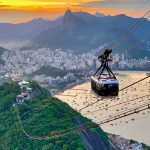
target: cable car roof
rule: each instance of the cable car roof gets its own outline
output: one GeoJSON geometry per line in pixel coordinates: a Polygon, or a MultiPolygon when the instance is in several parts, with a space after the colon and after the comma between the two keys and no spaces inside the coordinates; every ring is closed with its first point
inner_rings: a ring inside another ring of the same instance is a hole
{"type": "Polygon", "coordinates": [[[109,78],[103,79],[101,79],[97,80],[99,79],[94,76],[92,76],[91,79],[98,83],[103,84],[119,84],[118,80],[116,79],[107,79],[109,78]]]}

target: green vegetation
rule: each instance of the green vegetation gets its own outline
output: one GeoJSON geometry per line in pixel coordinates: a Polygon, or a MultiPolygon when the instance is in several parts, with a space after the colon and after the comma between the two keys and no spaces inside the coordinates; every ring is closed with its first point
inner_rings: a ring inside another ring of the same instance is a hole
{"type": "MultiPolygon", "coordinates": [[[[150,146],[145,145],[147,144],[142,143],[142,147],[146,150],[150,150],[150,146]]],[[[131,144],[137,143],[137,141],[131,139],[130,141],[130,145],[131,144]]]]}
{"type": "MultiPolygon", "coordinates": [[[[29,135],[34,136],[45,136],[49,135],[50,136],[55,134],[62,133],[66,130],[71,129],[76,127],[76,122],[78,118],[84,123],[92,123],[89,119],[82,117],[79,113],[75,111],[65,103],[57,99],[50,96],[49,92],[45,89],[41,88],[39,85],[34,82],[30,82],[30,87],[32,87],[33,91],[32,93],[33,99],[25,102],[20,105],[15,106],[17,107],[12,107],[13,102],[18,94],[20,94],[20,88],[17,83],[6,83],[2,86],[0,86],[0,150],[30,150],[34,149],[39,150],[85,150],[84,145],[79,133],[75,133],[66,135],[58,138],[46,140],[33,140],[28,138],[24,133],[21,127],[21,124],[25,130],[29,135]],[[67,119],[78,114],[79,117],[75,119],[71,119],[61,122],[62,119],[67,119]],[[21,122],[18,121],[17,113],[20,115],[21,122]]],[[[106,145],[108,144],[108,139],[107,134],[103,132],[100,128],[96,129],[92,128],[94,129],[90,129],[90,132],[95,132],[99,135],[106,145]]]]}
{"type": "Polygon", "coordinates": [[[68,74],[67,73],[67,72],[57,68],[49,66],[45,67],[43,67],[39,70],[36,71],[30,75],[30,76],[34,77],[32,76],[38,75],[42,75],[43,74],[47,76],[57,77],[58,76],[63,77],[68,74]]]}
{"type": "Polygon", "coordinates": [[[137,142],[131,139],[130,142],[130,144],[136,143],[137,142]]]}
{"type": "Polygon", "coordinates": [[[150,150],[150,146],[145,145],[147,144],[142,143],[142,147],[146,150],[150,150]]]}
{"type": "Polygon", "coordinates": [[[5,65],[5,61],[1,60],[0,59],[0,64],[5,65]]]}
{"type": "Polygon", "coordinates": [[[0,47],[0,57],[4,52],[5,50],[6,52],[6,49],[2,47],[0,47]]]}
{"type": "MultiPolygon", "coordinates": [[[[0,47],[0,58],[2,54],[3,56],[4,51],[8,51],[5,49],[6,48],[0,47]]],[[[0,60],[0,64],[5,65],[5,60],[4,62],[1,58],[0,60]]]]}

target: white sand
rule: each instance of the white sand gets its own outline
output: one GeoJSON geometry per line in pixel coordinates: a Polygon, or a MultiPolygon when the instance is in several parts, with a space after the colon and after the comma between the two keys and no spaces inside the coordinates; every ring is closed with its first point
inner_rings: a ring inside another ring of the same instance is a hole
{"type": "MultiPolygon", "coordinates": [[[[100,97],[96,95],[92,92],[90,87],[90,83],[86,83],[75,87],[69,90],[67,90],[59,95],[55,95],[57,97],[65,102],[66,102],[72,107],[77,110],[99,99],[99,102],[83,110],[81,113],[85,116],[93,120],[93,121],[98,123],[100,121],[104,120],[105,116],[107,118],[111,117],[111,115],[139,106],[146,103],[150,103],[150,96],[140,99],[138,99],[134,101],[126,102],[132,99],[136,99],[136,98],[150,94],[150,79],[146,79],[146,80],[139,83],[125,90],[120,92],[118,97],[114,98],[109,98],[101,100],[101,97],[100,97]],[[104,108],[114,105],[118,104],[120,103],[124,103],[122,104],[105,109],[104,108]],[[97,112],[92,112],[95,111],[97,112]]],[[[104,131],[111,133],[117,134],[129,139],[133,139],[147,144],[150,145],[150,110],[145,110],[145,111],[120,119],[101,125],[104,131]]],[[[146,77],[146,74],[142,73],[131,73],[121,76],[117,76],[117,77],[120,82],[120,89],[144,77],[146,77]]]]}

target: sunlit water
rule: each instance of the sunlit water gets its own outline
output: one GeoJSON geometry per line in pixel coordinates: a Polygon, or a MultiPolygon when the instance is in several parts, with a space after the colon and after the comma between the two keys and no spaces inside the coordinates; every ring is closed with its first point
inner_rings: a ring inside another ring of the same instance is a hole
{"type": "MultiPolygon", "coordinates": [[[[90,83],[86,83],[75,87],[57,95],[55,96],[57,97],[63,101],[68,103],[71,107],[77,110],[86,106],[91,103],[96,101],[99,100],[99,102],[85,109],[81,112],[82,114],[83,115],[91,119],[95,122],[98,123],[106,118],[110,117],[114,114],[123,112],[136,107],[140,106],[144,104],[150,103],[150,96],[147,96],[143,98],[138,99],[136,98],[150,94],[150,80],[149,78],[127,89],[120,92],[118,97],[114,98],[109,98],[101,100],[101,97],[98,96],[94,94],[91,90],[90,83]],[[137,99],[132,101],[128,101],[131,100],[133,99],[137,99]],[[120,104],[116,106],[114,106],[116,104],[120,104]],[[113,106],[111,107],[109,109],[109,106],[113,106]]],[[[150,145],[150,111],[148,108],[147,110],[140,112],[137,114],[132,115],[101,125],[101,126],[105,132],[117,134],[129,139],[133,139],[147,144],[150,145]]],[[[120,89],[137,81],[141,79],[146,76],[146,74],[141,72],[139,73],[122,73],[122,75],[118,75],[117,77],[120,83],[120,89]]]]}

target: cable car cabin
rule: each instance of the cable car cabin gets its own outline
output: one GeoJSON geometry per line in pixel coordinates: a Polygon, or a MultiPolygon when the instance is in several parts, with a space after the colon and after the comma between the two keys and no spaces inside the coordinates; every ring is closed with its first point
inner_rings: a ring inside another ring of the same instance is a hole
{"type": "Polygon", "coordinates": [[[118,80],[114,78],[105,78],[105,76],[102,76],[102,78],[98,79],[99,76],[92,76],[91,79],[91,88],[94,92],[100,96],[118,96],[119,86],[118,80]]]}
{"type": "Polygon", "coordinates": [[[117,96],[119,91],[119,83],[115,76],[109,67],[109,63],[108,62],[113,60],[109,59],[109,56],[112,51],[111,49],[106,49],[104,53],[98,57],[99,61],[100,59],[101,65],[95,73],[91,78],[91,89],[97,94],[101,96],[117,96]],[[104,73],[105,72],[107,73],[104,73]]]}

